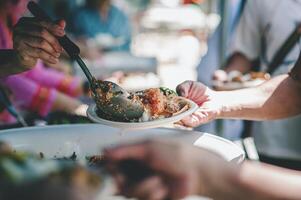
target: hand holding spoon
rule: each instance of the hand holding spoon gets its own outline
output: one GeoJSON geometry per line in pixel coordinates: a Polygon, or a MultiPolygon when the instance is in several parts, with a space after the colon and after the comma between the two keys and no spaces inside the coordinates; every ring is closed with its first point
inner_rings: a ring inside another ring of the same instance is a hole
{"type": "MultiPolygon", "coordinates": [[[[105,81],[96,80],[92,75],[80,56],[80,50],[78,46],[74,43],[65,35],[64,37],[57,38],[59,42],[64,49],[68,54],[72,60],[76,61],[82,69],[88,80],[93,93],[93,97],[97,105],[99,113],[102,117],[110,120],[119,121],[130,121],[138,119],[143,115],[144,109],[143,105],[138,101],[136,101],[134,97],[122,88],[116,84],[111,82],[105,81]]],[[[28,3],[28,8],[33,15],[37,18],[41,20],[52,21],[50,17],[41,9],[37,3],[32,1],[28,3]]]]}

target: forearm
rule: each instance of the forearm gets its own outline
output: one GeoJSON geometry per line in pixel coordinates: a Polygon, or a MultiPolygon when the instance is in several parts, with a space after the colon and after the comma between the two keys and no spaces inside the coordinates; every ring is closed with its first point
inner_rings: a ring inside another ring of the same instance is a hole
{"type": "Polygon", "coordinates": [[[258,87],[254,88],[247,89],[228,92],[217,92],[215,98],[219,98],[223,107],[220,112],[217,118],[223,118],[255,120],[270,120],[279,119],[296,115],[301,113],[301,94],[300,89],[298,84],[287,75],[283,75],[275,78],[269,81],[258,87]]]}
{"type": "Polygon", "coordinates": [[[20,61],[20,60],[17,54],[14,50],[0,50],[0,77],[4,77],[10,75],[19,73],[25,71],[26,67],[22,67],[20,61]]]}
{"type": "Polygon", "coordinates": [[[244,199],[248,200],[254,199],[258,200],[263,199],[301,199],[301,195],[300,191],[301,185],[301,173],[295,171],[287,170],[272,166],[256,163],[246,162],[239,166],[234,166],[234,164],[224,164],[222,168],[215,170],[215,173],[211,173],[210,180],[212,179],[213,181],[208,181],[208,191],[207,196],[216,199],[230,200],[237,199],[244,199]]]}

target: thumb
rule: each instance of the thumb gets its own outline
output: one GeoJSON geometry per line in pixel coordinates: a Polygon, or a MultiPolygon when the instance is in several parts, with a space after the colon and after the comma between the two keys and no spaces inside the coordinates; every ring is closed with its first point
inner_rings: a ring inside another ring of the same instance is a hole
{"type": "Polygon", "coordinates": [[[57,23],[61,28],[65,29],[66,25],[66,21],[64,20],[58,20],[57,23]]]}
{"type": "Polygon", "coordinates": [[[189,98],[189,93],[192,86],[192,83],[194,82],[190,81],[186,81],[181,84],[177,86],[176,90],[179,96],[186,97],[184,98],[189,98]]]}

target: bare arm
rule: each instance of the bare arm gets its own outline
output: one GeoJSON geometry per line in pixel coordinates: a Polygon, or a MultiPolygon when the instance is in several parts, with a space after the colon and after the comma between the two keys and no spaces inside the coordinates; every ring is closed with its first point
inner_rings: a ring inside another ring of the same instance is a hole
{"type": "Polygon", "coordinates": [[[249,200],[254,199],[258,200],[265,199],[285,199],[290,200],[297,199],[301,199],[300,189],[301,185],[301,173],[296,171],[288,170],[264,164],[246,162],[239,167],[225,163],[219,163],[225,166],[222,169],[215,165],[214,170],[208,170],[207,178],[212,181],[208,181],[208,192],[206,196],[216,199],[244,199],[249,200]]]}
{"type": "Polygon", "coordinates": [[[223,101],[223,105],[219,114],[218,118],[236,118],[254,120],[271,120],[284,118],[294,116],[301,113],[301,86],[295,81],[287,75],[283,75],[275,78],[258,87],[249,89],[235,91],[229,92],[219,92],[215,93],[215,97],[223,101]]]}
{"type": "Polygon", "coordinates": [[[182,96],[190,99],[196,102],[200,107],[193,115],[183,119],[182,120],[183,125],[191,127],[195,127],[216,119],[236,119],[259,120],[272,120],[290,117],[301,114],[301,81],[294,80],[287,75],[281,75],[270,80],[258,87],[240,90],[224,92],[217,92],[210,89],[201,83],[189,81],[184,82],[177,87],[178,94],[182,96]]]}
{"type": "Polygon", "coordinates": [[[148,200],[155,199],[181,199],[190,195],[198,195],[210,197],[217,200],[231,200],[242,199],[246,200],[277,199],[289,199],[287,200],[301,199],[301,195],[300,191],[301,185],[301,173],[295,171],[287,170],[263,164],[246,162],[241,165],[227,162],[219,156],[211,152],[182,143],[170,140],[165,140],[149,142],[120,147],[106,151],[105,156],[108,161],[108,166],[112,171],[121,194],[131,197],[135,197],[148,200]],[[145,179],[141,183],[134,185],[129,185],[123,174],[114,167],[120,160],[134,159],[144,163],[151,170],[155,171],[154,175],[145,179]]]}

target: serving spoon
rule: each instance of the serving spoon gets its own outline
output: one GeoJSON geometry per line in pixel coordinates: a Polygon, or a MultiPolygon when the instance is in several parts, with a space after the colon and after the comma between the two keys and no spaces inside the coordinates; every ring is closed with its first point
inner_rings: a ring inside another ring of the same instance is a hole
{"type": "MultiPolygon", "coordinates": [[[[98,110],[98,114],[103,118],[116,121],[121,121],[125,122],[139,119],[143,114],[144,108],[141,102],[136,100],[133,95],[132,95],[118,85],[112,82],[98,80],[94,77],[92,75],[89,70],[80,56],[80,50],[78,46],[73,42],[65,35],[65,36],[57,38],[60,44],[68,54],[72,60],[76,61],[84,73],[88,80],[91,89],[93,93],[93,97],[97,105],[98,110]]],[[[53,22],[53,21],[36,2],[30,1],[27,6],[30,12],[38,19],[53,22]]]]}

